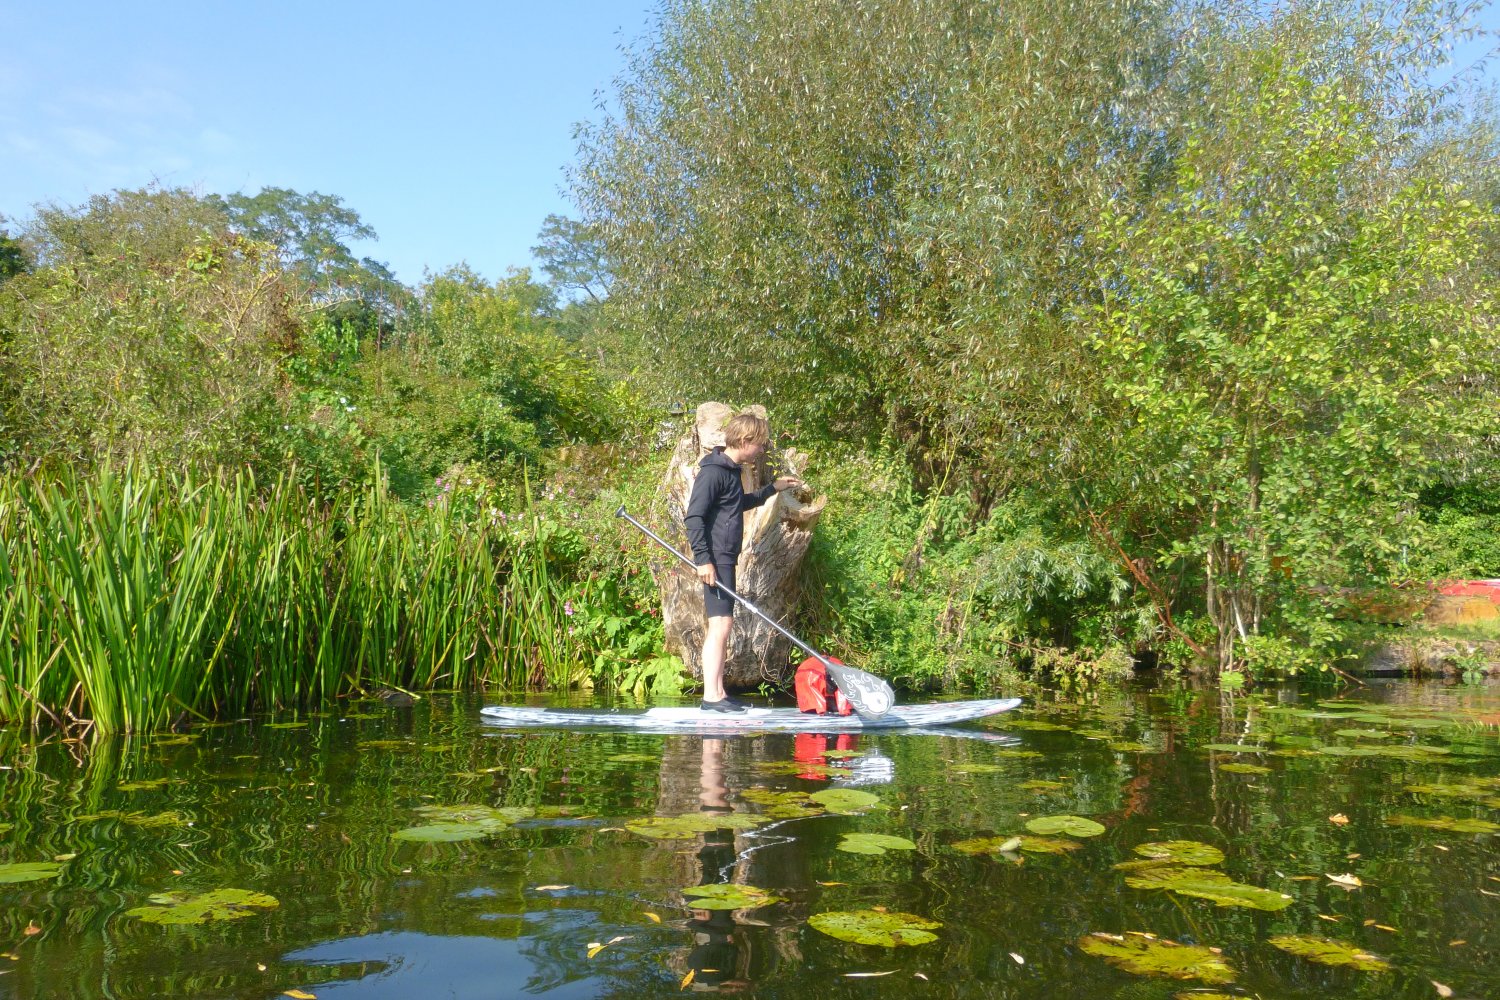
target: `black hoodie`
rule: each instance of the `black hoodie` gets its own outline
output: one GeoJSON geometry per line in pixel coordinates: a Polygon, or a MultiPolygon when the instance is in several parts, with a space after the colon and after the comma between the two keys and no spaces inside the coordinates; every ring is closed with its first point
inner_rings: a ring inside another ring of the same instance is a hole
{"type": "Polygon", "coordinates": [[[743,534],[743,512],[762,505],[776,493],[774,482],[752,493],[745,493],[742,486],[740,466],[726,455],[720,446],[701,460],[684,521],[696,565],[736,563],[741,549],[743,534]]]}

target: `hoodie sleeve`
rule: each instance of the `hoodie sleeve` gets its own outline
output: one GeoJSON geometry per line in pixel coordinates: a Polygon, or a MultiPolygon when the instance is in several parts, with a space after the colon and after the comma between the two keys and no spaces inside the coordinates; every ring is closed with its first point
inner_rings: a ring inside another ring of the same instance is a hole
{"type": "Polygon", "coordinates": [[[718,498],[720,479],[719,473],[711,465],[701,468],[695,479],[687,511],[684,516],[684,525],[695,563],[700,566],[712,563],[710,540],[711,517],[718,498]]]}
{"type": "Polygon", "coordinates": [[[774,481],[759,489],[744,495],[740,509],[747,510],[760,506],[773,497],[777,493],[774,481]]]}

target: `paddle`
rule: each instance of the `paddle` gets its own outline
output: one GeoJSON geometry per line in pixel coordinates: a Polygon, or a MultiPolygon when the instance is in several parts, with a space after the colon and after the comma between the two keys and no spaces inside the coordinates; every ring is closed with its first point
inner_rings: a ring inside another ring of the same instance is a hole
{"type": "MultiPolygon", "coordinates": [[[[755,614],[801,649],[821,662],[827,672],[861,718],[878,719],[886,715],[895,703],[894,692],[887,682],[873,674],[842,664],[835,663],[792,633],[753,604],[720,582],[717,586],[732,599],[755,614]]],[[[688,566],[696,570],[693,561],[626,512],[622,504],[615,515],[625,519],[688,566]]]]}

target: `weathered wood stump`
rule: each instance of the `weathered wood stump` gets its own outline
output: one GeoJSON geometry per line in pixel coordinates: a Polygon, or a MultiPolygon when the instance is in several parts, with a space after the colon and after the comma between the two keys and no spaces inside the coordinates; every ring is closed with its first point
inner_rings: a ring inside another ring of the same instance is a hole
{"type": "MultiPolygon", "coordinates": [[[[736,591],[788,628],[798,594],[797,577],[815,525],[826,499],[806,489],[784,491],[761,506],[745,513],[744,543],[736,571],[736,591]]],[[[790,642],[751,612],[736,605],[725,665],[725,685],[734,691],[753,688],[764,682],[783,684],[788,678],[790,642]]],[[[693,427],[677,442],[663,486],[677,548],[690,555],[683,520],[701,458],[724,443],[724,426],[736,413],[722,403],[708,402],[698,406],[693,427]]],[[[701,678],[701,654],[706,625],[700,582],[685,566],[658,564],[667,651],[679,656],[694,676],[701,678]]],[[[806,457],[792,450],[768,452],[760,462],[742,468],[742,484],[747,493],[771,482],[775,475],[798,475],[806,457]]],[[[763,407],[751,407],[749,411],[765,417],[763,407]]]]}

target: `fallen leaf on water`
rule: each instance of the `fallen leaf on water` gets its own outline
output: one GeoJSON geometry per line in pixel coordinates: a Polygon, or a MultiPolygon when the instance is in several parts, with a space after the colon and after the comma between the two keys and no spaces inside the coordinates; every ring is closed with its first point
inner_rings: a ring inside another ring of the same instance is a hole
{"type": "Polygon", "coordinates": [[[1345,815],[1341,813],[1337,813],[1329,816],[1329,821],[1338,825],[1344,825],[1350,822],[1349,818],[1345,815]]]}
{"type": "Polygon", "coordinates": [[[602,943],[598,942],[590,942],[587,946],[586,956],[591,959],[597,955],[606,946],[602,943]]]}
{"type": "Polygon", "coordinates": [[[924,974],[925,973],[917,972],[913,974],[914,978],[918,978],[924,981],[929,981],[929,977],[924,974]]]}
{"type": "Polygon", "coordinates": [[[1362,880],[1351,873],[1346,873],[1339,875],[1327,874],[1326,877],[1336,884],[1348,890],[1352,890],[1363,886],[1362,880]]]}
{"type": "Polygon", "coordinates": [[[655,923],[659,924],[662,922],[660,916],[653,912],[647,911],[642,911],[645,916],[655,923]]]}
{"type": "Polygon", "coordinates": [[[1454,992],[1451,987],[1434,980],[1431,982],[1440,997],[1444,998],[1448,998],[1452,997],[1454,992]]]}
{"type": "Polygon", "coordinates": [[[59,854],[54,856],[53,860],[59,862],[71,861],[77,857],[77,853],[65,853],[63,854],[59,854]]]}
{"type": "Polygon", "coordinates": [[[817,884],[827,887],[842,886],[848,884],[847,883],[836,881],[817,881],[817,884]]]}
{"type": "Polygon", "coordinates": [[[690,969],[680,982],[679,989],[684,990],[693,982],[696,970],[690,969]]]}
{"type": "Polygon", "coordinates": [[[1456,947],[1466,945],[1467,943],[1466,939],[1456,939],[1449,942],[1449,947],[1456,947]]]}
{"type": "Polygon", "coordinates": [[[294,988],[283,992],[283,995],[298,1000],[316,1000],[315,994],[294,988]]]}
{"type": "Polygon", "coordinates": [[[1439,850],[1446,852],[1448,852],[1450,849],[1446,846],[1438,844],[1435,844],[1434,847],[1439,850]]]}
{"type": "Polygon", "coordinates": [[[1482,894],[1493,897],[1500,897],[1500,893],[1493,892],[1482,889],[1478,889],[1482,894]]]}
{"type": "Polygon", "coordinates": [[[1297,881],[1316,880],[1318,876],[1308,875],[1302,875],[1298,876],[1290,876],[1288,880],[1297,881]]]}
{"type": "Polygon", "coordinates": [[[537,891],[550,891],[566,889],[572,887],[568,885],[554,884],[550,884],[548,885],[539,885],[533,888],[537,891]]]}
{"type": "Polygon", "coordinates": [[[1361,857],[1362,855],[1358,853],[1352,853],[1347,855],[1346,856],[1346,860],[1355,860],[1361,857]]]}
{"type": "Polygon", "coordinates": [[[20,961],[20,956],[11,952],[0,953],[0,957],[12,961],[20,961]]]}
{"type": "Polygon", "coordinates": [[[1024,957],[1019,954],[1014,952],[1010,952],[1009,955],[1017,964],[1024,965],[1025,961],[1024,957]]]}
{"type": "Polygon", "coordinates": [[[267,970],[267,966],[262,963],[256,963],[257,970],[263,972],[267,970]]]}
{"type": "Polygon", "coordinates": [[[1339,922],[1342,917],[1321,914],[1317,914],[1318,918],[1330,922],[1339,922]]]}
{"type": "Polygon", "coordinates": [[[1371,926],[1375,924],[1375,920],[1373,918],[1364,920],[1361,926],[1367,927],[1371,926]]]}
{"type": "Polygon", "coordinates": [[[1002,843],[998,849],[1001,852],[1014,852],[1020,849],[1024,843],[1023,838],[1017,836],[1009,839],[1002,843]]]}
{"type": "Polygon", "coordinates": [[[1378,929],[1392,933],[1399,933],[1396,928],[1388,925],[1380,924],[1373,925],[1378,929]]]}
{"type": "Polygon", "coordinates": [[[28,922],[27,926],[24,928],[23,933],[26,936],[33,936],[41,933],[41,928],[33,922],[28,922]]]}
{"type": "Polygon", "coordinates": [[[890,970],[878,972],[856,972],[843,974],[848,978],[872,978],[886,976],[892,974],[896,970],[890,970]]]}

